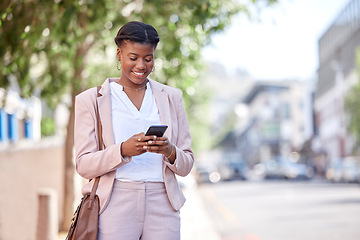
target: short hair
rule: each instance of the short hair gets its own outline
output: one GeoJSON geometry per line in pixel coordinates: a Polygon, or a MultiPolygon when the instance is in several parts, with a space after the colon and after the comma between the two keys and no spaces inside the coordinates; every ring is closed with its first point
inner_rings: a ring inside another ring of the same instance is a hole
{"type": "Polygon", "coordinates": [[[119,30],[116,37],[114,39],[117,46],[120,47],[122,44],[124,40],[130,40],[130,41],[139,43],[144,44],[151,44],[154,48],[155,49],[160,39],[157,32],[154,27],[148,24],[146,24],[142,22],[135,21],[131,21],[122,26],[119,30]]]}

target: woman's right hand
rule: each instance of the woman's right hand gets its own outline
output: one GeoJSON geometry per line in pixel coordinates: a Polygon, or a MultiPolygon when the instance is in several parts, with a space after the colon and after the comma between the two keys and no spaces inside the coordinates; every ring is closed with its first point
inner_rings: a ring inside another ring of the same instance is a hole
{"type": "Polygon", "coordinates": [[[143,147],[147,145],[147,141],[151,140],[156,140],[156,136],[147,136],[146,137],[144,133],[140,133],[134,135],[127,140],[122,143],[121,146],[121,153],[123,157],[130,157],[140,155],[146,152],[146,149],[143,147]]]}

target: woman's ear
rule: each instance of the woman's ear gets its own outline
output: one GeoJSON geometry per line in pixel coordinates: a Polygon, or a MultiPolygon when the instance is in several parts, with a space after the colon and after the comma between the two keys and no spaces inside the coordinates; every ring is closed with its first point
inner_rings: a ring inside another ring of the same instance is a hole
{"type": "Polygon", "coordinates": [[[120,62],[121,60],[121,52],[120,48],[117,48],[117,57],[120,62]]]}

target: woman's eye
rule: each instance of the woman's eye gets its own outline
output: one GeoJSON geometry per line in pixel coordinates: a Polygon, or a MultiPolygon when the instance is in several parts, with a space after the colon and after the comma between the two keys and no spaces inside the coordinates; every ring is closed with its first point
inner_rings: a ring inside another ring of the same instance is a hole
{"type": "Polygon", "coordinates": [[[151,62],[153,60],[151,59],[145,59],[146,62],[151,62]]]}
{"type": "Polygon", "coordinates": [[[135,61],[138,59],[136,58],[130,58],[130,60],[135,61]]]}

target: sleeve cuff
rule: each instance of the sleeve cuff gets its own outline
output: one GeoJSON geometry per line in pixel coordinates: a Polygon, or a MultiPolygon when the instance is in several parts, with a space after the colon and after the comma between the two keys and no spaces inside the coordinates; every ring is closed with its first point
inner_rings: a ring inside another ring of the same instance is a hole
{"type": "Polygon", "coordinates": [[[122,158],[124,159],[123,160],[126,162],[130,162],[131,161],[131,157],[127,156],[122,158]]]}

